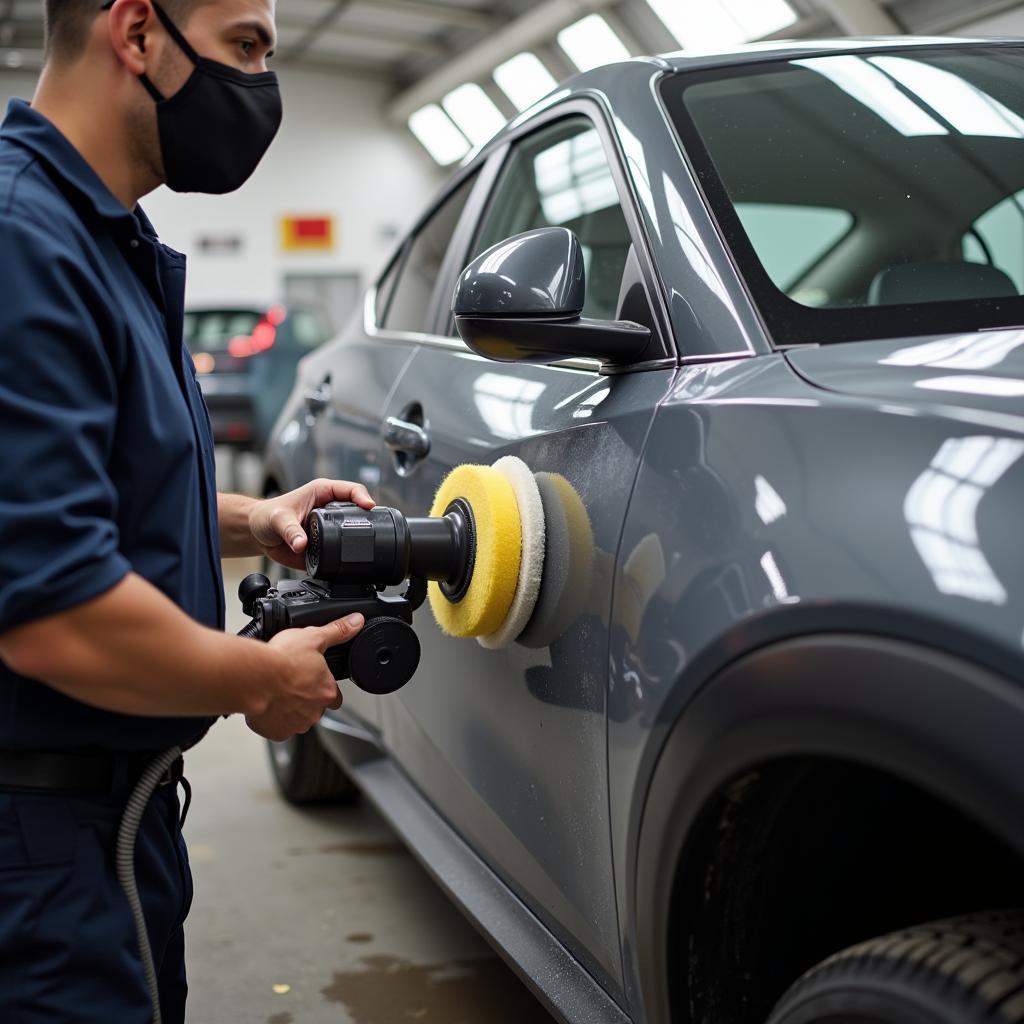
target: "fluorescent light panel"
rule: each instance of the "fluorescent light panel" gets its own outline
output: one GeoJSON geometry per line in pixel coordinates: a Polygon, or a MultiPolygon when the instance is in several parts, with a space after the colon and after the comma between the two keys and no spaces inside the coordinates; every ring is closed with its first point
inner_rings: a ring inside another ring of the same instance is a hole
{"type": "Polygon", "coordinates": [[[505,119],[496,106],[479,85],[467,83],[449,93],[443,98],[442,105],[445,111],[467,138],[476,146],[487,141],[505,125],[505,119]]]}
{"type": "Polygon", "coordinates": [[[587,16],[559,32],[557,36],[558,44],[581,71],[585,71],[620,60],[630,59],[630,52],[601,15],[593,14],[587,16]]]}
{"type": "Polygon", "coordinates": [[[712,0],[698,4],[692,0],[647,0],[648,4],[685,49],[700,50],[716,50],[736,45],[774,33],[795,22],[797,18],[795,11],[786,0],[712,0]]]}
{"type": "Polygon", "coordinates": [[[427,150],[437,163],[446,166],[458,160],[470,150],[470,144],[441,108],[435,104],[429,104],[413,113],[408,120],[408,127],[427,150]]]}
{"type": "Polygon", "coordinates": [[[493,73],[494,80],[517,109],[523,111],[556,87],[557,83],[552,75],[538,57],[530,52],[523,52],[498,66],[493,73]]]}

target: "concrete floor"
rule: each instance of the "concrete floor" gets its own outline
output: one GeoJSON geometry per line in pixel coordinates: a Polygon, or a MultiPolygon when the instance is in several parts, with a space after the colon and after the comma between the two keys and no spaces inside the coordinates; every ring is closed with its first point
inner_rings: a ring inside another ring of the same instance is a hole
{"type": "MultiPolygon", "coordinates": [[[[184,830],[191,851],[196,896],[187,928],[191,1024],[228,1024],[234,1022],[277,1024],[516,1024],[551,1023],[551,1018],[447,899],[369,805],[300,811],[285,804],[273,789],[263,741],[248,731],[241,720],[222,721],[186,760],[195,798],[184,830]]],[[[242,576],[258,567],[254,561],[225,562],[230,629],[243,624],[235,592],[242,576]]]]}

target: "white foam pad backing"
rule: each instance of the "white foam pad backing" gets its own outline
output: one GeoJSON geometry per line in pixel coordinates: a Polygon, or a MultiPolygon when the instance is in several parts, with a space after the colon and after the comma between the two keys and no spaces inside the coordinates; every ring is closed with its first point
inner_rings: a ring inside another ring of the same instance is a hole
{"type": "Polygon", "coordinates": [[[501,649],[511,644],[524,630],[532,615],[538,599],[543,572],[545,548],[545,522],[542,502],[536,481],[528,466],[519,457],[507,456],[498,460],[493,466],[512,486],[518,504],[522,529],[522,551],[519,576],[514,597],[509,612],[501,626],[493,633],[477,638],[481,646],[490,649],[501,649]]]}

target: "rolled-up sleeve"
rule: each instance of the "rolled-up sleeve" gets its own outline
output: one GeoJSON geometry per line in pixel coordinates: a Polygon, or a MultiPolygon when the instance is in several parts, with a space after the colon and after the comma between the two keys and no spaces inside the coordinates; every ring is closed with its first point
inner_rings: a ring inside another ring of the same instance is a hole
{"type": "Polygon", "coordinates": [[[0,632],[87,602],[115,586],[131,569],[129,561],[119,552],[116,491],[107,469],[118,423],[117,324],[88,268],[78,265],[44,228],[0,217],[0,632]]]}

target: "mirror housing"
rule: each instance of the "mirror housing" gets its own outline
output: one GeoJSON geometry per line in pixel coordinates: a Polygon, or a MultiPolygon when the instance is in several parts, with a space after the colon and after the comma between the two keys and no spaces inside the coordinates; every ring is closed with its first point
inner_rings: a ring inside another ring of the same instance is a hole
{"type": "Polygon", "coordinates": [[[458,278],[451,307],[460,336],[473,351],[493,360],[550,363],[570,358],[594,358],[609,364],[627,364],[638,360],[651,342],[651,329],[631,321],[604,321],[581,317],[585,299],[585,272],[582,248],[576,235],[566,228],[551,227],[532,230],[502,241],[474,259],[458,278]]]}

